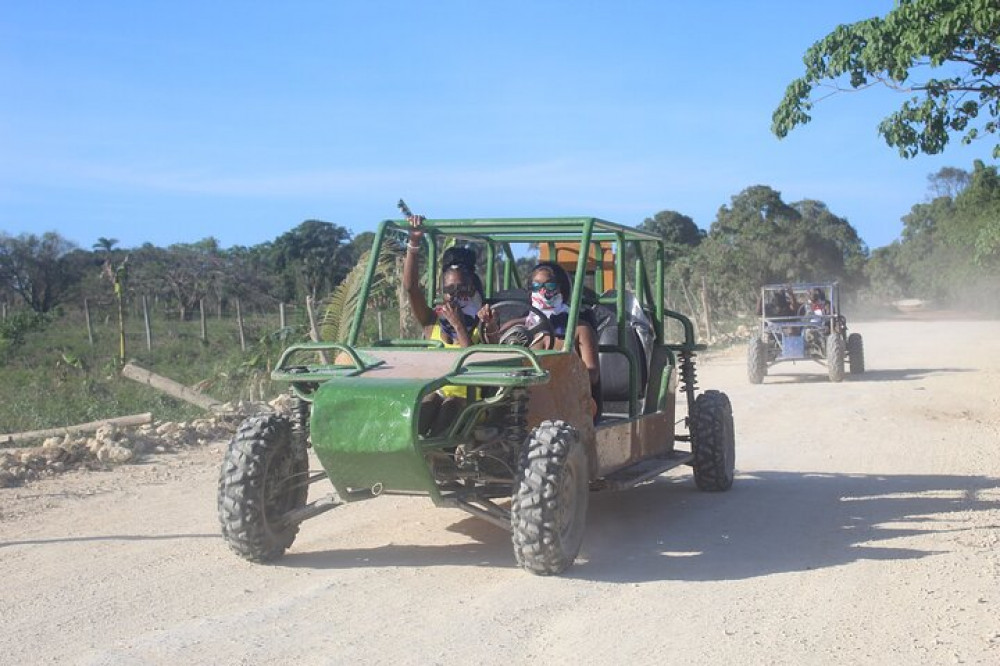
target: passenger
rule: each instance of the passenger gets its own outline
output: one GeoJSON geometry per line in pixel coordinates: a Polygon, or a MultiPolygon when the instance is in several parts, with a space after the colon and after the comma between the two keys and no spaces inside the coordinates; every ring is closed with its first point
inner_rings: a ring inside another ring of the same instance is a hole
{"type": "MultiPolygon", "coordinates": [[[[793,292],[789,289],[782,291],[775,291],[771,293],[768,301],[764,306],[764,314],[768,317],[791,317],[796,315],[795,298],[793,292]]],[[[760,314],[760,306],[758,303],[758,314],[760,314]]]]}
{"type": "MultiPolygon", "coordinates": [[[[419,256],[423,234],[423,216],[407,217],[410,227],[403,272],[402,285],[408,296],[412,314],[423,327],[425,338],[442,342],[445,347],[467,347],[480,342],[478,332],[480,317],[490,318],[489,306],[483,306],[483,286],[476,272],[476,254],[471,248],[452,247],[443,252],[440,279],[443,304],[433,308],[429,306],[419,282],[419,256]]],[[[466,405],[470,391],[467,387],[445,386],[425,398],[418,422],[420,434],[441,434],[466,405]]]]}
{"type": "Polygon", "coordinates": [[[802,308],[808,316],[811,324],[815,328],[807,330],[811,342],[815,345],[822,345],[821,341],[815,339],[817,334],[821,332],[824,336],[831,332],[831,323],[823,318],[831,313],[830,305],[826,298],[824,290],[820,288],[813,288],[810,292],[808,301],[802,308]]]}
{"type": "MultiPolygon", "coordinates": [[[[562,349],[565,340],[569,314],[569,306],[571,287],[569,276],[563,268],[556,263],[544,262],[533,267],[531,274],[531,304],[548,319],[556,338],[556,348],[562,349]]],[[[596,418],[600,411],[600,374],[597,337],[595,325],[587,320],[586,313],[581,312],[580,319],[576,327],[575,350],[584,362],[588,372],[591,389],[597,408],[596,418]]],[[[538,314],[531,312],[525,322],[529,329],[538,324],[538,314]]],[[[536,341],[535,345],[541,345],[541,341],[536,341]]]]}
{"type": "Polygon", "coordinates": [[[826,315],[830,314],[830,305],[826,298],[824,290],[817,288],[813,288],[810,294],[810,299],[808,305],[808,309],[811,314],[820,315],[826,315]]]}

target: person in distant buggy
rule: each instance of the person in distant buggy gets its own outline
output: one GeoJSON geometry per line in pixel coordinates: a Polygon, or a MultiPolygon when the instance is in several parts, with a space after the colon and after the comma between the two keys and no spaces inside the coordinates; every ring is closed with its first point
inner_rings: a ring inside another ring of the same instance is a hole
{"type": "Polygon", "coordinates": [[[763,309],[763,314],[767,317],[793,317],[797,315],[796,306],[796,299],[790,288],[785,290],[772,292],[767,302],[762,305],[761,301],[758,301],[757,310],[757,314],[761,314],[763,309]]]}
{"type": "Polygon", "coordinates": [[[805,306],[809,314],[820,315],[830,315],[830,304],[827,300],[824,290],[820,288],[813,288],[810,293],[810,300],[805,306]]]}

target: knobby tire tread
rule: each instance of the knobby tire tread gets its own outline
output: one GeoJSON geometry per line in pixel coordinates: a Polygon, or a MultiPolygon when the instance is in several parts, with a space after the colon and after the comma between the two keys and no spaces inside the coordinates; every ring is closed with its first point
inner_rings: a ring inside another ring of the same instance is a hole
{"type": "Polygon", "coordinates": [[[541,575],[559,574],[570,566],[579,552],[586,513],[589,485],[586,455],[578,434],[572,427],[562,421],[544,421],[533,432],[522,452],[519,473],[512,499],[511,514],[512,540],[517,563],[530,572],[541,575]],[[560,502],[572,501],[573,524],[568,535],[560,534],[558,519],[560,502]],[[575,481],[574,498],[560,497],[559,489],[568,465],[574,465],[575,481]]]}
{"type": "Polygon", "coordinates": [[[735,453],[735,434],[730,400],[726,394],[715,390],[706,390],[696,399],[690,420],[690,427],[692,442],[694,476],[697,487],[705,491],[725,491],[731,487],[734,479],[735,453]]]}

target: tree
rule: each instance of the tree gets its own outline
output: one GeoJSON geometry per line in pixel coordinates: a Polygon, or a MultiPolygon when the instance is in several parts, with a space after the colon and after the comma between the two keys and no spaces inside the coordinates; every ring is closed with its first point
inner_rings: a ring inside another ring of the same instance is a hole
{"type": "MultiPolygon", "coordinates": [[[[964,144],[997,132],[1000,115],[1000,4],[993,0],[897,0],[896,7],[883,18],[877,17],[839,27],[809,48],[804,57],[805,75],[791,83],[774,113],[772,131],[781,139],[797,126],[810,122],[813,105],[838,92],[865,89],[879,84],[901,92],[918,93],[905,101],[899,110],[884,118],[877,129],[888,145],[896,148],[903,157],[941,153],[953,132],[959,134],[964,144]],[[927,69],[927,76],[914,81],[918,72],[927,69]]],[[[994,157],[1000,157],[1000,143],[993,150],[994,157]]]]}
{"type": "Polygon", "coordinates": [[[698,246],[705,237],[706,233],[697,227],[692,218],[672,210],[664,210],[655,214],[653,218],[646,218],[639,226],[640,228],[660,235],[664,241],[664,261],[671,264],[678,256],[688,253],[693,248],[698,246]]]}
{"type": "Polygon", "coordinates": [[[829,251],[834,250],[822,241],[832,243],[837,256],[829,256],[825,262],[826,268],[844,280],[846,286],[853,287],[860,285],[863,281],[863,269],[869,255],[869,250],[866,244],[859,236],[856,230],[847,220],[832,213],[824,202],[812,200],[804,200],[790,205],[800,213],[805,233],[815,234],[819,242],[829,251]]]}
{"type": "Polygon", "coordinates": [[[15,238],[0,232],[0,281],[20,297],[34,311],[40,313],[48,312],[62,301],[69,291],[81,278],[82,270],[80,262],[69,256],[77,246],[55,232],[46,232],[40,237],[34,234],[21,234],[15,238]]]}
{"type": "Polygon", "coordinates": [[[351,269],[356,258],[349,243],[350,233],[347,229],[331,223],[318,220],[306,220],[295,228],[277,238],[271,246],[279,269],[291,268],[303,281],[306,293],[317,299],[322,288],[330,289],[341,281],[351,269]]]}
{"type": "Polygon", "coordinates": [[[96,242],[92,245],[92,249],[99,252],[103,252],[107,254],[110,254],[119,241],[115,238],[99,237],[96,242]]]}
{"type": "Polygon", "coordinates": [[[947,241],[963,251],[971,247],[973,251],[973,259],[979,266],[996,268],[1000,262],[1000,177],[996,166],[985,166],[982,161],[976,160],[967,186],[954,198],[955,206],[954,215],[947,218],[941,226],[941,230],[947,241]]]}
{"type": "Polygon", "coordinates": [[[938,197],[946,197],[953,199],[959,195],[968,185],[971,178],[971,174],[965,170],[953,167],[942,167],[939,171],[928,176],[929,187],[934,194],[938,197]]]}
{"type": "Polygon", "coordinates": [[[754,306],[759,288],[762,284],[805,281],[843,279],[850,274],[845,262],[856,262],[851,270],[861,271],[859,263],[867,254],[867,249],[849,222],[830,212],[823,202],[808,200],[790,205],[782,201],[780,193],[767,186],[757,185],[747,188],[732,198],[732,205],[721,207],[705,241],[699,245],[690,269],[690,279],[707,276],[715,311],[729,313],[746,312],[754,306]]]}

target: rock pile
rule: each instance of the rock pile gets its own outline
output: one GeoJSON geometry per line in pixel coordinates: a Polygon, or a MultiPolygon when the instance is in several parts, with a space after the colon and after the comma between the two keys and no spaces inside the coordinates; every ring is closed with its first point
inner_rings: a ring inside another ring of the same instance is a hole
{"type": "Polygon", "coordinates": [[[107,469],[112,466],[135,462],[145,455],[156,453],[168,453],[186,447],[201,445],[231,437],[242,420],[252,415],[289,411],[289,396],[281,396],[269,403],[238,402],[225,404],[210,417],[198,419],[188,422],[158,422],[136,427],[103,426],[90,436],[68,434],[62,437],[49,437],[38,447],[0,449],[0,488],[17,486],[46,476],[52,476],[71,469],[107,469]]]}

